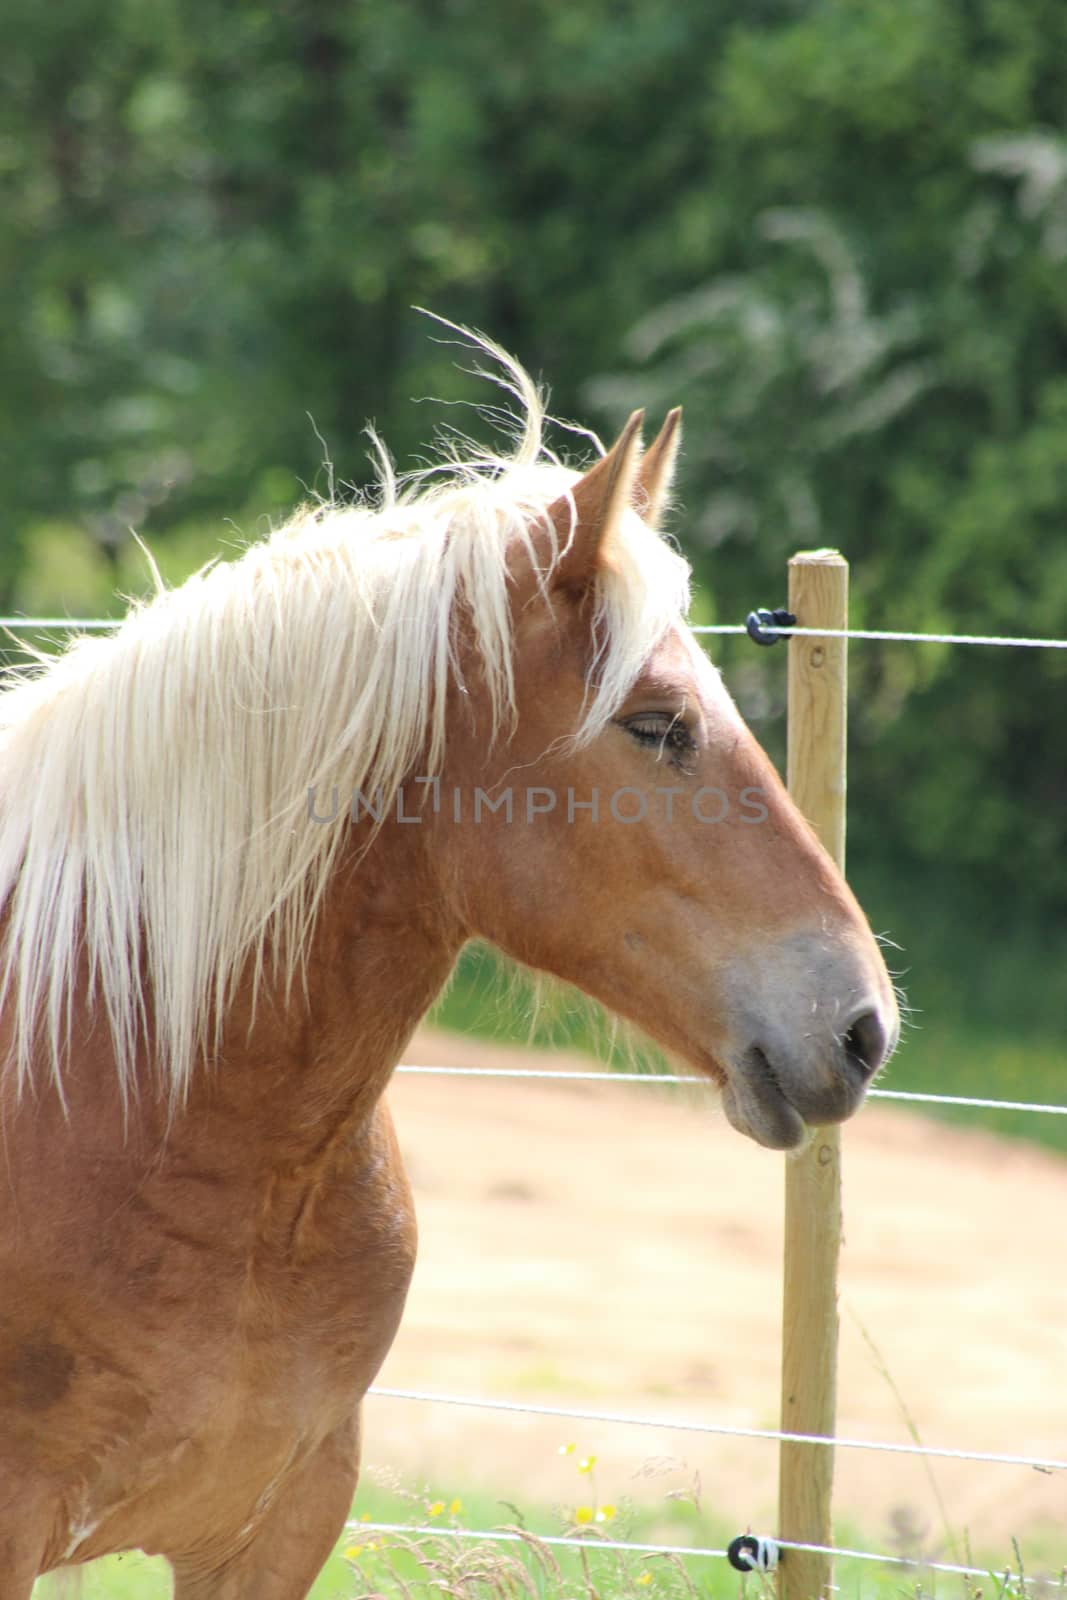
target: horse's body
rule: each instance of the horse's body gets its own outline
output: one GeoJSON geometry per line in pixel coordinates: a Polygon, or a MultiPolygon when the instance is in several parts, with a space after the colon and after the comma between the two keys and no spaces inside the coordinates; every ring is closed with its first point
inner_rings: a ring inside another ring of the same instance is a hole
{"type": "Polygon", "coordinates": [[[414,1217],[382,1092],[411,1032],[472,936],[578,984],[723,1084],[727,1113],[741,1130],[774,1147],[799,1143],[807,1124],[850,1115],[896,1034],[892,989],[865,920],[679,620],[681,565],[634,512],[654,522],[671,472],[676,416],[642,460],[635,426],[585,478],[534,462],[539,420],[533,398],[525,446],[502,476],[370,513],[326,513],[141,612],[114,639],[82,648],[1,704],[0,877],[6,916],[0,1273],[0,1600],[26,1600],[37,1574],[133,1546],[167,1556],[180,1600],[300,1600],[337,1540],[356,1485],[360,1401],[393,1339],[414,1260],[414,1217]],[[354,663],[329,633],[348,626],[358,638],[354,663]]]}

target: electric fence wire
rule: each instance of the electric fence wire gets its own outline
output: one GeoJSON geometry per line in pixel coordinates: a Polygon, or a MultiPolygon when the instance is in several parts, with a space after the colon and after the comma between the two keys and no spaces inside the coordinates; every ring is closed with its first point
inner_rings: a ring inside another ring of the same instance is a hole
{"type": "Polygon", "coordinates": [[[940,1459],[1024,1467],[1046,1474],[1067,1470],[1067,1460],[879,1441],[778,1431],[715,1423],[540,1405],[514,1401],[372,1385],[367,1392],[376,1397],[548,1417],[561,1420],[593,1422],[782,1442],[798,1443],[940,1459]]]}
{"type": "MultiPolygon", "coordinates": [[[[447,1526],[417,1525],[370,1521],[353,1521],[346,1524],[346,1532],[365,1534],[373,1532],[404,1535],[408,1538],[431,1537],[476,1541],[517,1543],[530,1547],[539,1544],[580,1550],[625,1552],[653,1557],[667,1555],[682,1558],[726,1558],[727,1552],[719,1548],[653,1544],[601,1538],[593,1539],[519,1531],[512,1529],[472,1530],[447,1526]]],[[[1011,1582],[1043,1584],[1049,1580],[1038,1577],[1026,1577],[1009,1569],[990,1569],[841,1547],[775,1539],[774,1543],[783,1551],[793,1550],[907,1568],[917,1572],[932,1572],[982,1578],[995,1577],[1006,1586],[1011,1582]]]]}
{"type": "MultiPolygon", "coordinates": [[[[774,632],[784,639],[793,636],[827,637],[899,643],[934,643],[971,646],[1062,650],[1067,649],[1067,640],[1026,637],[862,629],[831,629],[775,624],[774,632]]],[[[123,619],[0,616],[0,629],[15,631],[91,631],[117,628],[123,619]]],[[[745,635],[748,631],[745,624],[696,624],[689,631],[699,635],[745,635]]]]}
{"type": "MultiPolygon", "coordinates": [[[[483,1068],[458,1066],[402,1064],[396,1070],[401,1074],[516,1080],[526,1079],[547,1081],[655,1085],[688,1085],[704,1089],[715,1089],[716,1085],[709,1079],[691,1075],[602,1071],[566,1071],[508,1068],[483,1068]]],[[[1067,1116],[1067,1106],[962,1096],[950,1096],[910,1091],[871,1089],[866,1097],[962,1108],[972,1108],[1067,1116]]]]}

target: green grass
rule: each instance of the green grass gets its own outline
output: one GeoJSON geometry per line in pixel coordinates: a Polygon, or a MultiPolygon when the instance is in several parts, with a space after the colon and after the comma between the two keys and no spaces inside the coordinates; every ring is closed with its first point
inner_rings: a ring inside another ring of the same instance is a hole
{"type": "MultiPolygon", "coordinates": [[[[455,1497],[451,1488],[404,1492],[369,1485],[359,1493],[350,1527],[312,1590],[312,1600],[351,1600],[370,1595],[386,1600],[438,1600],[443,1594],[469,1600],[604,1600],[613,1595],[634,1600],[759,1600],[774,1590],[760,1577],[741,1578],[722,1557],[679,1557],[625,1552],[572,1550],[538,1542],[538,1534],[722,1549],[738,1530],[721,1526],[690,1498],[665,1501],[661,1507],[606,1507],[610,1520],[579,1525],[574,1518],[582,1499],[597,1504],[585,1483],[567,1508],[527,1511],[483,1493],[455,1497]],[[520,1529],[530,1537],[525,1544],[457,1540],[446,1535],[380,1533],[372,1525],[379,1522],[439,1528],[520,1529]]],[[[893,1529],[876,1536],[845,1525],[837,1529],[837,1542],[844,1547],[902,1555],[917,1562],[908,1568],[845,1558],[835,1563],[836,1590],[847,1600],[896,1600],[900,1597],[972,1600],[1018,1600],[1019,1585],[1002,1583],[1005,1568],[1017,1569],[1020,1554],[1026,1571],[1045,1580],[1029,1592],[1042,1600],[1067,1597],[1067,1583],[1054,1551],[1035,1548],[972,1555],[964,1542],[954,1555],[934,1557],[990,1570],[988,1581],[932,1573],[922,1566],[923,1546],[899,1515],[893,1529]]],[[[104,1560],[84,1569],[82,1600],[167,1600],[171,1592],[167,1564],[133,1553],[104,1560]]],[[[51,1583],[41,1582],[34,1600],[47,1600],[51,1583]]]]}

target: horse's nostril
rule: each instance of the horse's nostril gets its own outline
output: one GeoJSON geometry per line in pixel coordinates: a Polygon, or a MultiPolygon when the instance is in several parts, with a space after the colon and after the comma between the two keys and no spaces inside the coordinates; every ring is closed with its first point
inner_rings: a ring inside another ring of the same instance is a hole
{"type": "Polygon", "coordinates": [[[886,1031],[880,1016],[875,1010],[869,1010],[857,1017],[844,1035],[843,1044],[849,1060],[865,1078],[873,1077],[885,1059],[887,1043],[886,1031]]]}

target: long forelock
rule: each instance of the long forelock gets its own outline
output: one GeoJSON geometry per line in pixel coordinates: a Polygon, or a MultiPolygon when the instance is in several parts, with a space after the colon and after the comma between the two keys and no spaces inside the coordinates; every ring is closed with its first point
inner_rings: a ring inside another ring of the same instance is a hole
{"type": "MultiPolygon", "coordinates": [[[[7,920],[0,962],[0,1000],[13,1018],[12,1070],[22,1088],[42,1069],[61,1090],[80,984],[108,1018],[122,1093],[131,1092],[138,1054],[146,1048],[177,1105],[198,1057],[217,1053],[235,984],[251,962],[255,978],[293,982],[345,833],[343,825],[315,825],[309,811],[330,811],[331,795],[379,797],[386,808],[418,764],[431,775],[444,758],[447,692],[457,670],[458,601],[481,659],[495,727],[504,729],[515,714],[510,594],[517,545],[535,562],[549,540],[539,579],[548,587],[561,544],[545,511],[579,476],[543,453],[541,402],[532,387],[522,389],[526,421],[511,455],[477,456],[398,481],[386,470],[376,496],[348,506],[329,504],[306,510],[232,562],[215,565],[132,610],[110,636],[79,639],[54,660],[13,676],[0,696],[0,900],[7,920]]],[[[652,649],[686,607],[687,569],[682,559],[633,515],[626,516],[598,585],[595,624],[601,645],[576,740],[592,739],[618,708],[652,649]]]]}

